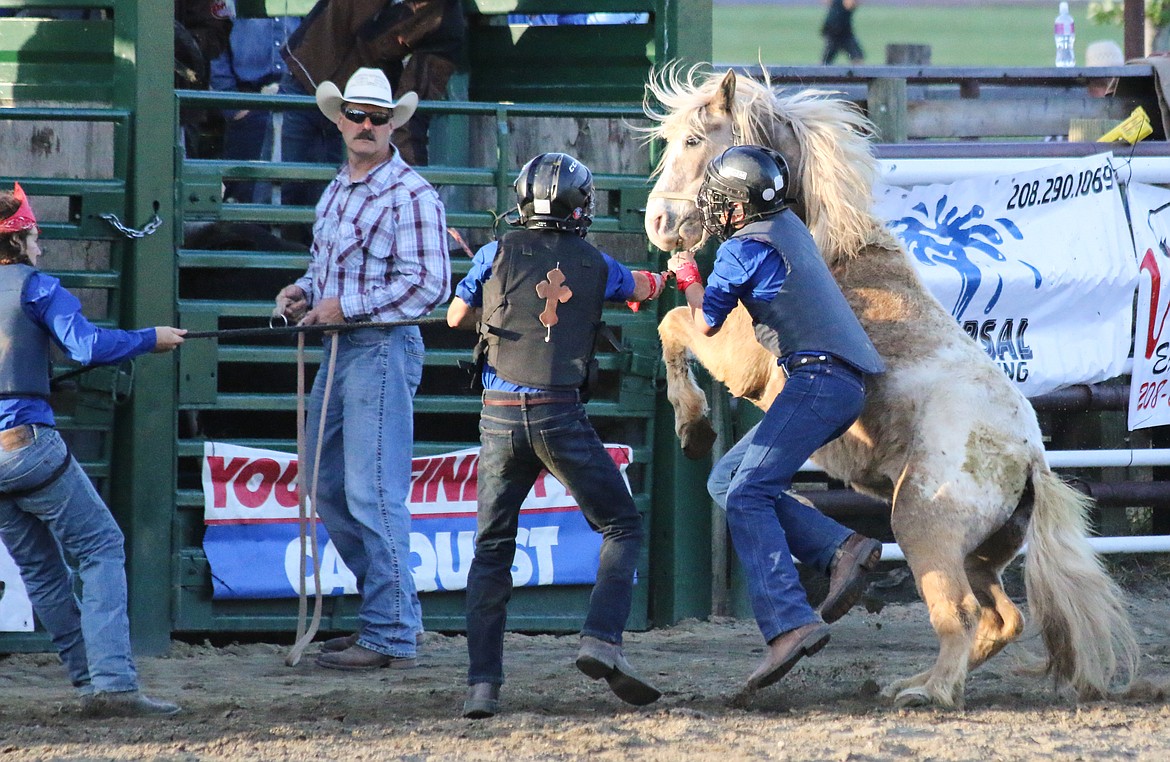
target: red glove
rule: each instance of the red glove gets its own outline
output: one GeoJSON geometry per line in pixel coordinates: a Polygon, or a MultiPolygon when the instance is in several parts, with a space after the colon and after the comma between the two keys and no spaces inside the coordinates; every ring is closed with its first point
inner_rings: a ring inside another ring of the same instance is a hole
{"type": "Polygon", "coordinates": [[[678,291],[685,292],[690,285],[697,284],[702,285],[702,278],[696,265],[693,261],[689,261],[674,271],[677,283],[678,291]]]}

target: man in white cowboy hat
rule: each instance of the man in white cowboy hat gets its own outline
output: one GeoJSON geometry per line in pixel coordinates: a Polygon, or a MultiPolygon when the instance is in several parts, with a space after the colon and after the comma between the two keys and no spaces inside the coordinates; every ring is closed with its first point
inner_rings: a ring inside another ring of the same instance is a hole
{"type": "Polygon", "coordinates": [[[424,317],[448,298],[450,282],[444,207],[435,189],[403,161],[389,139],[392,131],[410,119],[419,100],[412,91],[396,101],[383,71],[361,67],[349,78],[343,95],[332,82],[322,82],[315,94],[320,111],[337,125],[347,149],[347,160],[318,202],[310,264],[304,276],[277,294],[275,312],[305,324],[372,323],[369,327],[324,334],[326,357],[337,341],[336,361],[322,438],[318,440],[327,373],[317,373],[308,407],[303,485],[316,484],[317,510],[339,554],[356,577],[360,600],[358,633],[326,641],[316,663],[324,667],[347,670],[414,667],[416,663],[416,635],[422,630],[421,612],[410,568],[410,517],[406,504],[410,483],[413,430],[413,398],[421,378],[424,348],[418,325],[376,325],[424,317]],[[319,469],[312,473],[319,452],[319,469]]]}

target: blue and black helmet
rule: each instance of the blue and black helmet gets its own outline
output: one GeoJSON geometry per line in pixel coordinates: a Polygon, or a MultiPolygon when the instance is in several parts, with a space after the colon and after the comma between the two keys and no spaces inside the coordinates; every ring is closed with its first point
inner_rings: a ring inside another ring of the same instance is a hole
{"type": "Polygon", "coordinates": [[[588,167],[572,156],[564,153],[544,153],[533,158],[522,168],[514,185],[517,200],[518,224],[531,229],[552,229],[573,231],[583,235],[591,223],[594,210],[594,192],[592,174],[588,167]]]}
{"type": "Polygon", "coordinates": [[[779,152],[761,146],[742,145],[729,148],[709,162],[696,200],[704,229],[714,236],[725,240],[735,230],[750,222],[770,216],[791,205],[792,199],[788,197],[789,172],[786,160],[779,152]],[[744,217],[733,221],[734,204],[741,204],[744,217]]]}

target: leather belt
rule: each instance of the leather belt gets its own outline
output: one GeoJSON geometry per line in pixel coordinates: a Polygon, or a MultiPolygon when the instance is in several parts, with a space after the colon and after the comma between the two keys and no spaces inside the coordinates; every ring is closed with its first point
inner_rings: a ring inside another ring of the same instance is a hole
{"type": "Polygon", "coordinates": [[[24,424],[15,427],[0,431],[0,449],[11,452],[22,449],[33,443],[35,439],[35,432],[32,426],[28,424],[24,424]]]}
{"type": "Polygon", "coordinates": [[[780,364],[786,374],[790,374],[795,369],[811,365],[826,365],[847,369],[857,376],[865,375],[859,369],[847,362],[833,355],[826,353],[816,354],[795,354],[787,356],[780,364]]]}
{"type": "Polygon", "coordinates": [[[481,403],[485,406],[531,406],[547,404],[570,404],[579,402],[579,395],[575,393],[514,393],[519,396],[504,398],[484,395],[481,403]]]}

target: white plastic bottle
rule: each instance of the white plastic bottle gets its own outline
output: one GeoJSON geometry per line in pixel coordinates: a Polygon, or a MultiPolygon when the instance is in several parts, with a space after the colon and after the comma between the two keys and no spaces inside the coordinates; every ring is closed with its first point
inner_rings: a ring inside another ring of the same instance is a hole
{"type": "Polygon", "coordinates": [[[1056,52],[1055,59],[1055,67],[1072,67],[1076,65],[1074,45],[1075,37],[1075,31],[1074,20],[1069,11],[1068,2],[1059,2],[1059,13],[1055,20],[1054,27],[1054,35],[1056,52]]]}

